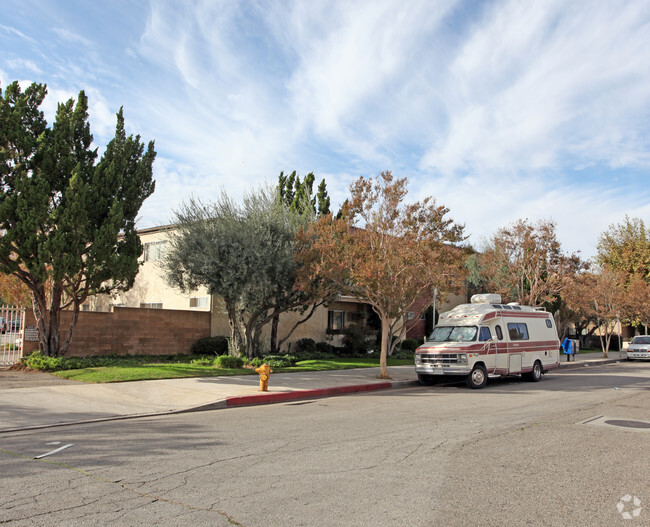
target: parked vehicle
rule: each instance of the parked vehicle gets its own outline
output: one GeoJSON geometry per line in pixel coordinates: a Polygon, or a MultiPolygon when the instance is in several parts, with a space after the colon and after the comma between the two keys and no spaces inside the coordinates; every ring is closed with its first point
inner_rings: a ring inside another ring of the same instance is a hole
{"type": "Polygon", "coordinates": [[[0,317],[0,331],[3,335],[4,334],[6,333],[8,328],[6,319],[5,319],[2,317],[0,317]]]}
{"type": "Polygon", "coordinates": [[[650,336],[635,336],[632,340],[628,346],[627,351],[627,360],[642,359],[650,359],[650,336]]]}
{"type": "Polygon", "coordinates": [[[538,382],[547,371],[559,367],[559,341],[553,317],[543,309],[511,303],[502,305],[500,295],[473,295],[470,304],[462,304],[447,312],[440,315],[438,323],[428,340],[415,351],[415,367],[420,384],[432,385],[443,376],[463,376],[468,386],[475,389],[484,387],[489,377],[498,377],[510,375],[521,375],[532,382],[538,382]]]}

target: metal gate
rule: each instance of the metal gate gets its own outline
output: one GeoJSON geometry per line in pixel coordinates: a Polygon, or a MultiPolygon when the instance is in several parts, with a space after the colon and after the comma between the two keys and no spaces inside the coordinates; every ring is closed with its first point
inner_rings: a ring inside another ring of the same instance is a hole
{"type": "Polygon", "coordinates": [[[20,361],[22,355],[25,318],[25,308],[16,306],[0,305],[0,366],[12,365],[20,361]]]}

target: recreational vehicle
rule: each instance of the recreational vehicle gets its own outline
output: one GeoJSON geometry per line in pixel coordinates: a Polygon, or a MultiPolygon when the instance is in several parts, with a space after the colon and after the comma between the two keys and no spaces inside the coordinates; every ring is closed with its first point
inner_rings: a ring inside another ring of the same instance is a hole
{"type": "Polygon", "coordinates": [[[462,304],[440,315],[439,320],[430,337],[415,351],[415,367],[419,382],[424,385],[431,385],[444,376],[462,376],[470,388],[483,388],[488,378],[512,375],[520,375],[533,382],[540,381],[544,373],[559,366],[559,341],[553,316],[542,308],[525,306],[514,303],[502,304],[500,295],[485,294],[472,296],[470,304],[462,304]]]}

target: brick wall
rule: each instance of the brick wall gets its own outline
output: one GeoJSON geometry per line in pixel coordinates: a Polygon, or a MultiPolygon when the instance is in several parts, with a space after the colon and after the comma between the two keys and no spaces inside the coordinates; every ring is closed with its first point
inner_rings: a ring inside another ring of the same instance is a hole
{"type": "MultiPolygon", "coordinates": [[[[117,354],[131,354],[164,355],[189,352],[190,347],[197,339],[210,336],[210,312],[115,307],[113,312],[80,312],[74,331],[70,348],[66,356],[83,356],[117,354]]],[[[61,312],[61,338],[63,339],[67,333],[72,316],[72,312],[61,312]]],[[[25,315],[25,326],[36,326],[35,319],[32,311],[28,308],[25,315]]],[[[38,342],[25,342],[24,355],[39,348],[38,342]]]]}

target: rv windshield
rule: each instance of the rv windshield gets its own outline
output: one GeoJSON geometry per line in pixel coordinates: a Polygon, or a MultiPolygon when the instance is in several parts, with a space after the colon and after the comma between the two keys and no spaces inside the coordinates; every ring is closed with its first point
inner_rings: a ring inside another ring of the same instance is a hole
{"type": "Polygon", "coordinates": [[[462,342],[475,341],[478,327],[474,326],[438,326],[440,327],[435,327],[431,335],[428,340],[435,342],[462,342]]]}

